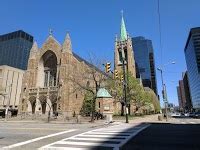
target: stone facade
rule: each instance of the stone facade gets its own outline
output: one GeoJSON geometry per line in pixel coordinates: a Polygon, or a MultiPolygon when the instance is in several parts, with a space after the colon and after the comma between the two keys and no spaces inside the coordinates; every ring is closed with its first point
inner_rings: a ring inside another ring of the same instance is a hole
{"type": "Polygon", "coordinates": [[[114,62],[115,62],[114,66],[115,70],[118,70],[118,72],[122,72],[123,71],[122,68],[122,52],[121,47],[123,47],[125,57],[126,61],[125,63],[126,69],[126,71],[130,72],[133,76],[134,77],[136,77],[136,71],[134,55],[133,50],[132,44],[132,40],[129,36],[127,40],[123,42],[123,45],[121,45],[122,41],[121,43],[120,39],[116,38],[115,43],[115,52],[114,57],[115,55],[114,62]]]}
{"type": "MultiPolygon", "coordinates": [[[[39,114],[46,114],[49,112],[57,112],[62,114],[65,116],[72,116],[74,113],[79,114],[81,108],[83,103],[84,97],[84,90],[75,90],[76,86],[74,82],[71,79],[78,75],[83,76],[83,74],[87,77],[87,70],[95,66],[93,66],[79,56],[72,52],[72,47],[70,38],[69,34],[67,34],[63,44],[59,44],[51,34],[44,43],[39,49],[35,41],[30,52],[28,63],[28,67],[23,79],[22,88],[21,98],[20,103],[19,113],[39,114]]],[[[89,81],[76,78],[75,81],[86,85],[89,81]]]]}

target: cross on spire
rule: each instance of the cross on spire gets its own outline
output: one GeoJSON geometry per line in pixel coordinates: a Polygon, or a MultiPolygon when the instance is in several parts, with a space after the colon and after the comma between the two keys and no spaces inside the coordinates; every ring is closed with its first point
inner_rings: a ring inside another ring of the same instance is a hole
{"type": "Polygon", "coordinates": [[[50,27],[49,31],[49,35],[52,35],[53,33],[53,31],[50,27]]]}

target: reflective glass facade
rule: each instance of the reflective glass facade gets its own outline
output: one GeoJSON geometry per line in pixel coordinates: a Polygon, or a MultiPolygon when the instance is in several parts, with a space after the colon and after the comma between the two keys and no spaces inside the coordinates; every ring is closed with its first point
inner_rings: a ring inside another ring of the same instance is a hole
{"type": "Polygon", "coordinates": [[[18,31],[3,35],[0,36],[0,65],[6,65],[21,69],[26,70],[28,61],[29,53],[33,43],[33,37],[30,35],[21,30],[18,31]]]}
{"type": "Polygon", "coordinates": [[[155,66],[154,55],[153,48],[151,40],[146,39],[143,37],[139,36],[139,37],[132,38],[134,55],[136,63],[136,67],[137,66],[143,82],[143,84],[145,87],[149,87],[154,90],[154,91],[157,95],[157,85],[156,81],[155,66]]]}
{"type": "Polygon", "coordinates": [[[185,48],[185,54],[186,62],[187,66],[189,83],[190,91],[193,107],[194,108],[200,108],[200,26],[199,28],[195,28],[191,29],[187,42],[185,48]]]}

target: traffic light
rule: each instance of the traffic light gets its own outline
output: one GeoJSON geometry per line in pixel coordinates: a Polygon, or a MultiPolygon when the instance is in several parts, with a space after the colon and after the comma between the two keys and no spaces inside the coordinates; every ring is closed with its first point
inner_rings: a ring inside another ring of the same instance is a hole
{"type": "Polygon", "coordinates": [[[106,63],[105,67],[106,73],[109,73],[111,68],[111,63],[106,63]]]}
{"type": "Polygon", "coordinates": [[[115,79],[119,78],[118,77],[118,70],[115,70],[114,75],[115,73],[115,79]]]}
{"type": "Polygon", "coordinates": [[[121,76],[121,80],[123,83],[124,78],[122,74],[121,76]]]}

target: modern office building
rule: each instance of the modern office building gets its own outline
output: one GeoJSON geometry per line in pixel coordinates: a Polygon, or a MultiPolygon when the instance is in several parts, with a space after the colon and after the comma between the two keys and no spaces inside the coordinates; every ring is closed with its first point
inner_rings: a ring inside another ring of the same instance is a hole
{"type": "Polygon", "coordinates": [[[8,109],[14,113],[17,114],[18,107],[19,103],[21,90],[22,84],[22,80],[24,72],[24,70],[14,68],[9,66],[3,65],[1,66],[0,67],[0,111],[5,111],[7,107],[8,109]]]}
{"type": "Polygon", "coordinates": [[[191,97],[190,92],[188,80],[188,75],[187,71],[183,73],[183,83],[184,89],[185,99],[186,101],[185,108],[188,112],[189,111],[192,109],[191,97]]]}
{"type": "Polygon", "coordinates": [[[180,88],[181,87],[177,86],[177,93],[179,106],[179,109],[182,109],[183,108],[181,94],[180,88]]]}
{"type": "Polygon", "coordinates": [[[179,107],[181,110],[185,110],[186,104],[186,98],[185,93],[183,80],[179,80],[179,91],[178,96],[180,93],[179,100],[179,107]]]}
{"type": "Polygon", "coordinates": [[[33,36],[30,35],[21,30],[2,35],[0,35],[0,65],[6,65],[11,66],[15,68],[20,68],[18,69],[26,70],[28,61],[29,53],[33,43],[33,36]]]}
{"type": "Polygon", "coordinates": [[[156,75],[155,66],[154,55],[153,48],[151,40],[145,39],[144,37],[140,36],[138,37],[136,37],[132,38],[132,42],[133,48],[134,53],[135,61],[139,69],[140,74],[143,82],[143,86],[145,87],[149,87],[154,90],[157,96],[157,90],[156,75]]]}
{"type": "Polygon", "coordinates": [[[177,86],[177,96],[178,94],[179,107],[182,111],[186,111],[187,112],[192,110],[192,106],[191,102],[190,91],[189,87],[188,78],[187,72],[183,72],[182,76],[182,80],[179,80],[179,86],[177,86]]]}
{"type": "Polygon", "coordinates": [[[190,91],[192,103],[194,109],[200,109],[200,27],[196,27],[198,28],[192,28],[190,31],[185,47],[184,51],[185,53],[186,62],[187,66],[189,83],[190,91]]]}

